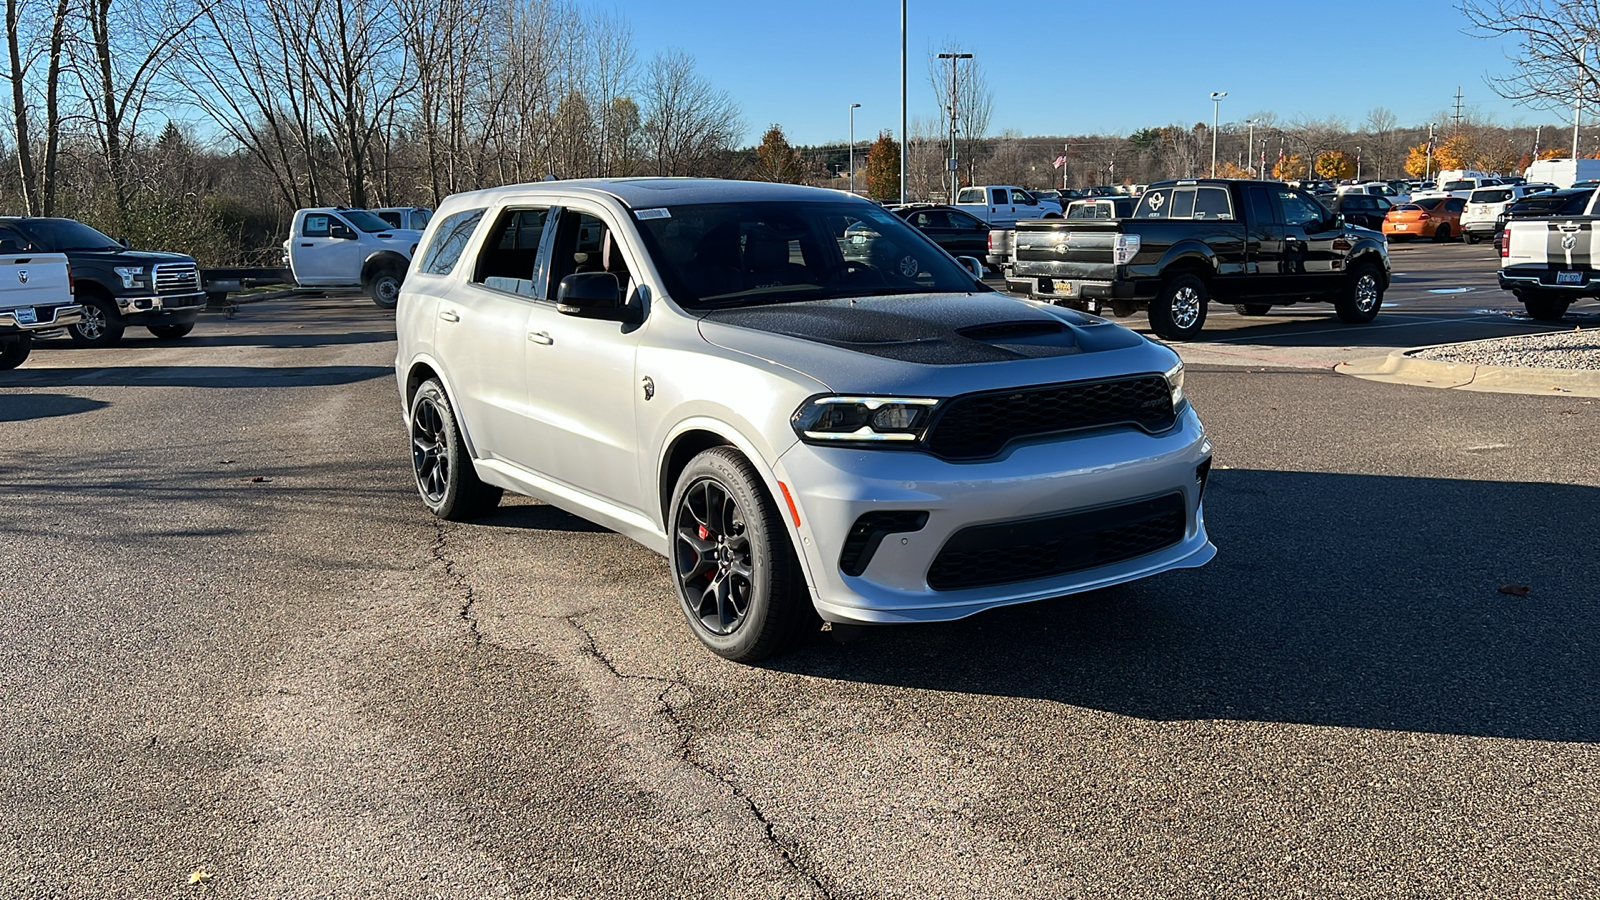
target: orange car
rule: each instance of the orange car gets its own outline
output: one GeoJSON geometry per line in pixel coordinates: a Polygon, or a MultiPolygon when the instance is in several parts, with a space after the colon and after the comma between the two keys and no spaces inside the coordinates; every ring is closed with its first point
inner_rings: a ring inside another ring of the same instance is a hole
{"type": "Polygon", "coordinates": [[[1392,240],[1403,237],[1430,237],[1439,243],[1461,236],[1460,216],[1466,204],[1466,199],[1455,197],[1435,197],[1414,200],[1394,206],[1386,215],[1382,228],[1383,234],[1392,240]]]}

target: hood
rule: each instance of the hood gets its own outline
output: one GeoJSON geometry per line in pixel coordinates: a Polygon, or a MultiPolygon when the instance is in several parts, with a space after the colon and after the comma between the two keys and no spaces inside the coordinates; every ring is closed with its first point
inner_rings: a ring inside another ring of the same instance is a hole
{"type": "Polygon", "coordinates": [[[98,263],[106,267],[125,266],[148,266],[171,263],[183,263],[194,264],[195,260],[187,255],[167,252],[130,249],[119,249],[115,250],[73,251],[67,252],[76,267],[98,263]]]}
{"type": "Polygon", "coordinates": [[[403,244],[408,247],[419,242],[422,235],[422,231],[409,229],[392,229],[383,232],[379,232],[374,235],[378,239],[397,244],[403,244]]]}

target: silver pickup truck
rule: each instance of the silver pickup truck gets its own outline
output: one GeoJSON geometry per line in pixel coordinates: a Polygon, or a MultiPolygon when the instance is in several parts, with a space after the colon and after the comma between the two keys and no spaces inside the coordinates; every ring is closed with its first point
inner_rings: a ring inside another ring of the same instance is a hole
{"type": "Polygon", "coordinates": [[[65,256],[58,253],[17,253],[15,248],[0,241],[0,371],[19,367],[30,355],[35,333],[56,329],[79,322],[84,311],[74,298],[69,264],[65,256]]]}

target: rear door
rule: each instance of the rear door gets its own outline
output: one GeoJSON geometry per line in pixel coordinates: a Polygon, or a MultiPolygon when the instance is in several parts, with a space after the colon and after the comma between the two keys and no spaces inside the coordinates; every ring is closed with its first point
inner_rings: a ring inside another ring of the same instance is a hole
{"type": "Polygon", "coordinates": [[[1272,296],[1283,290],[1284,226],[1270,188],[1263,184],[1249,184],[1243,190],[1246,206],[1246,292],[1253,296],[1272,296]]]}

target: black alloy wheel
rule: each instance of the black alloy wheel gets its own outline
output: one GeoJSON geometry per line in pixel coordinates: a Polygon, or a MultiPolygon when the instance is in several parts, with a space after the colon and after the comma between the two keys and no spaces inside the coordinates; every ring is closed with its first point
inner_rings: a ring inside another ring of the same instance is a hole
{"type": "Polygon", "coordinates": [[[113,301],[97,294],[81,296],[80,302],[83,308],[81,321],[68,326],[68,333],[72,341],[80,346],[99,347],[108,347],[119,343],[125,329],[125,321],[113,301]]]}
{"type": "Polygon", "coordinates": [[[1365,324],[1371,322],[1377,315],[1382,305],[1383,285],[1378,267],[1370,263],[1360,263],[1348,273],[1346,284],[1335,300],[1335,307],[1338,318],[1347,324],[1365,324]]]}
{"type": "Polygon", "coordinates": [[[457,421],[440,382],[431,378],[418,389],[412,400],[410,431],[414,479],[423,502],[434,515],[451,521],[465,521],[486,513],[497,506],[503,493],[501,488],[484,484],[477,475],[463,441],[457,421]]]}
{"type": "Polygon", "coordinates": [[[146,327],[158,340],[176,340],[186,336],[194,329],[194,323],[189,323],[162,325],[151,325],[146,327]]]}
{"type": "Polygon", "coordinates": [[[1448,242],[1451,238],[1451,230],[1449,224],[1441,224],[1436,230],[1433,236],[1433,241],[1441,243],[1448,242]]]}
{"type": "Polygon", "coordinates": [[[14,369],[21,365],[30,356],[33,340],[33,334],[24,332],[13,336],[8,339],[0,339],[0,372],[14,369]]]}
{"type": "Polygon", "coordinates": [[[696,456],[680,475],[670,508],[669,534],[674,582],[689,627],[707,648],[722,657],[739,662],[753,662],[790,647],[816,619],[784,523],[751,464],[733,448],[717,446],[696,456]]]}

